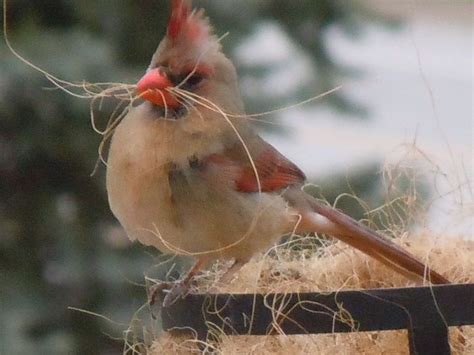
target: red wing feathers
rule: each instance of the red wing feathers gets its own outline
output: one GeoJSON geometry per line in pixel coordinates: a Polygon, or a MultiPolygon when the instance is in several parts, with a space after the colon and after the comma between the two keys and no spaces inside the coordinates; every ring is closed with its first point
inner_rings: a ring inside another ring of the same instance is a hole
{"type": "Polygon", "coordinates": [[[259,192],[259,186],[258,181],[260,182],[260,192],[269,192],[281,190],[295,184],[304,182],[305,176],[303,172],[294,164],[272,147],[268,146],[254,161],[255,166],[258,173],[259,179],[257,180],[254,168],[249,162],[243,166],[236,161],[234,161],[224,155],[213,154],[206,159],[209,163],[217,165],[222,169],[231,168],[236,170],[238,174],[233,174],[235,188],[239,191],[246,192],[259,192]]]}

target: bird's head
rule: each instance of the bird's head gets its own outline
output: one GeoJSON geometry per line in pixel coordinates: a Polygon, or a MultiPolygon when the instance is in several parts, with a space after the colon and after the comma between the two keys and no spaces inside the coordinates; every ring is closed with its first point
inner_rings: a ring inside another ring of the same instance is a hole
{"type": "Polygon", "coordinates": [[[202,111],[209,110],[209,106],[213,107],[212,111],[217,112],[213,104],[228,112],[241,112],[240,101],[240,96],[237,86],[237,76],[232,62],[222,53],[219,39],[213,34],[213,30],[203,10],[193,10],[191,0],[171,0],[171,13],[166,35],[153,56],[151,63],[146,73],[137,84],[138,94],[150,104],[158,108],[161,115],[176,119],[183,117],[190,113],[190,109],[202,111]]]}

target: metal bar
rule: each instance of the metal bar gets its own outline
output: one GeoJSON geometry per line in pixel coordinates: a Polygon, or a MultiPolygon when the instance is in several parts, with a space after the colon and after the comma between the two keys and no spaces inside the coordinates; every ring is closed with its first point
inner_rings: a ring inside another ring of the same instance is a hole
{"type": "Polygon", "coordinates": [[[434,323],[433,326],[429,328],[423,328],[409,329],[408,338],[409,336],[409,347],[411,355],[449,355],[451,352],[449,341],[449,332],[447,327],[442,324],[438,329],[434,323]]]}
{"type": "Polygon", "coordinates": [[[447,338],[447,326],[474,325],[474,284],[459,284],[408,288],[341,291],[331,293],[247,294],[191,294],[162,310],[162,323],[165,330],[176,328],[186,328],[195,330],[201,339],[207,338],[210,329],[218,329],[222,333],[230,335],[264,335],[275,334],[277,329],[288,335],[297,334],[315,334],[360,331],[375,331],[408,329],[411,336],[410,341],[412,354],[424,354],[424,344],[430,342],[429,334],[435,335],[439,341],[436,350],[446,350],[447,338]],[[441,339],[446,340],[441,347],[441,339]]]}

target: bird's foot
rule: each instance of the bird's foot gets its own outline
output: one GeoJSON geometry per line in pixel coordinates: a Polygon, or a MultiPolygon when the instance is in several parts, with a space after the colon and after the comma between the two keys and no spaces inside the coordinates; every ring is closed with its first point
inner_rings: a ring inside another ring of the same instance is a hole
{"type": "Polygon", "coordinates": [[[149,302],[150,306],[156,303],[156,299],[163,299],[163,307],[168,307],[174,304],[179,298],[183,298],[187,296],[190,292],[192,284],[195,282],[194,277],[201,267],[207,263],[207,258],[199,258],[196,262],[192,268],[188,272],[181,280],[173,282],[162,282],[158,284],[151,288],[149,295],[149,302]]]}
{"type": "Polygon", "coordinates": [[[181,280],[174,282],[162,282],[152,287],[148,296],[150,306],[152,306],[158,301],[162,300],[162,307],[168,307],[174,304],[177,300],[181,298],[185,298],[190,292],[191,288],[189,282],[187,283],[181,280]]]}

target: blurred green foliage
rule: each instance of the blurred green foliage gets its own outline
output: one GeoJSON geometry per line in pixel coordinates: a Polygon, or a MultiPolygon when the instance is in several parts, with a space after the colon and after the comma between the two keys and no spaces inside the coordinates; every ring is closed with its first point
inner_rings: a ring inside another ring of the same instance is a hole
{"type": "MultiPolygon", "coordinates": [[[[70,310],[69,306],[99,313],[126,324],[135,310],[146,301],[142,285],[143,273],[152,263],[157,252],[126,243],[108,207],[102,169],[96,177],[88,176],[94,167],[100,138],[90,128],[88,102],[52,89],[51,83],[13,56],[4,44],[0,44],[0,338],[0,354],[108,354],[122,352],[122,342],[108,335],[120,336],[125,326],[70,310]]],[[[156,0],[45,0],[41,1],[15,0],[8,3],[8,25],[10,38],[15,48],[34,63],[61,78],[72,81],[108,81],[135,82],[140,76],[164,33],[168,14],[168,2],[156,0]]],[[[231,31],[224,43],[225,50],[232,55],[235,47],[251,36],[262,23],[272,23],[278,26],[314,64],[314,79],[286,96],[289,103],[309,94],[333,88],[341,75],[347,75],[351,68],[341,68],[328,53],[325,34],[333,26],[341,27],[349,36],[358,35],[366,23],[384,21],[356,1],[312,0],[301,1],[269,0],[217,1],[203,0],[198,3],[206,8],[219,34],[231,31]]],[[[342,94],[336,94],[323,102],[337,109],[361,114],[363,109],[342,94]]],[[[237,62],[239,73],[263,80],[272,69],[261,65],[254,66],[237,62]]],[[[252,111],[259,111],[272,105],[281,98],[251,96],[244,99],[252,111]]],[[[374,169],[368,169],[359,179],[356,193],[373,191],[374,169]]],[[[333,198],[341,190],[341,185],[330,187],[333,198]]]]}

